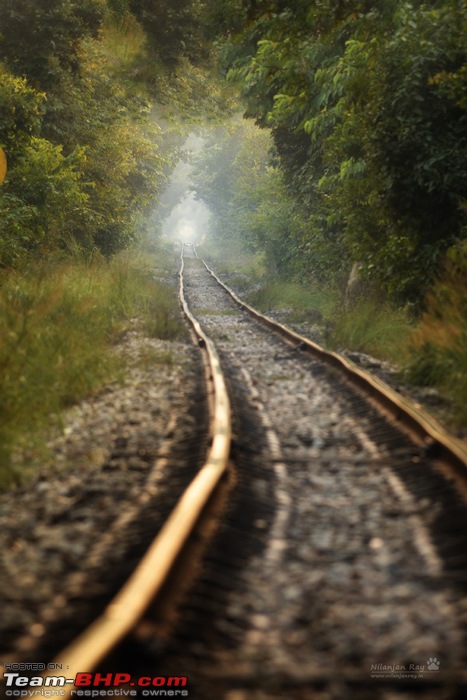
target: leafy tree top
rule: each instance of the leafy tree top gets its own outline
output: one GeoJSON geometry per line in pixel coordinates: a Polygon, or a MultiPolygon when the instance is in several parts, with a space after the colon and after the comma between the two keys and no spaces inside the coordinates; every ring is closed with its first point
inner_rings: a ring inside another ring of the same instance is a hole
{"type": "Polygon", "coordinates": [[[95,36],[101,26],[106,0],[3,0],[0,4],[0,57],[17,75],[26,76],[34,84],[43,89],[47,89],[60,81],[61,72],[65,70],[74,72],[78,71],[80,66],[79,49],[81,40],[87,36],[95,36]]]}

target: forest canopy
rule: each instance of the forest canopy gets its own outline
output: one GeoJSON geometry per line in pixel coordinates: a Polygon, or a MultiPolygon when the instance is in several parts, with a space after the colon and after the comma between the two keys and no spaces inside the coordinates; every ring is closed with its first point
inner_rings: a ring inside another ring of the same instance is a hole
{"type": "Polygon", "coordinates": [[[252,202],[226,201],[227,190],[221,192],[223,173],[207,187],[201,172],[198,193],[217,188],[219,200],[210,202],[214,212],[224,204],[232,213],[221,235],[239,235],[249,247],[262,244],[276,270],[286,275],[303,274],[321,280],[347,272],[353,262],[394,301],[420,303],[445,259],[463,260],[467,205],[467,3],[463,0],[360,0],[226,0],[83,0],[4,0],[0,6],[0,143],[8,157],[8,176],[0,192],[2,216],[0,263],[12,265],[26,253],[78,246],[111,254],[130,244],[146,227],[148,207],[162,189],[171,158],[174,164],[177,150],[157,125],[164,104],[171,101],[186,118],[221,117],[220,81],[205,77],[217,66],[241,94],[236,107],[264,130],[266,141],[253,130],[247,135],[252,149],[262,153],[267,140],[267,160],[255,179],[255,166],[246,153],[235,162],[239,183],[233,187],[238,196],[247,181],[252,202]],[[133,46],[124,58],[121,43],[130,36],[133,46]],[[271,196],[276,204],[268,218],[265,196],[271,196]]]}
{"type": "Polygon", "coordinates": [[[246,103],[246,114],[271,131],[288,190],[302,207],[306,226],[295,240],[288,241],[307,268],[327,273],[330,248],[344,261],[359,261],[366,275],[379,283],[393,299],[417,301],[424,295],[446,254],[454,256],[466,234],[467,187],[467,4],[461,0],[437,0],[432,2],[323,0],[245,2],[227,2],[230,9],[244,12],[244,22],[223,40],[223,58],[228,78],[239,85],[246,103]]]}
{"type": "Polygon", "coordinates": [[[0,2],[0,142],[8,161],[8,175],[0,191],[0,266],[20,267],[25,257],[77,251],[111,255],[130,245],[149,229],[151,213],[176,161],[181,133],[175,122],[164,117],[164,106],[171,105],[185,117],[195,111],[195,95],[198,110],[215,111],[223,97],[213,78],[199,24],[200,2],[143,2],[124,0],[6,0],[0,2]],[[194,64],[205,57],[204,72],[194,64]],[[164,121],[164,135],[159,123],[164,121]]]}

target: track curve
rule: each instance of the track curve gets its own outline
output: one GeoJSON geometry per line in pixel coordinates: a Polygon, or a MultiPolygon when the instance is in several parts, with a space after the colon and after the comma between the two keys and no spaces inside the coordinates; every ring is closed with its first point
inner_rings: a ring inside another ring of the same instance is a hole
{"type": "Polygon", "coordinates": [[[54,659],[72,675],[99,667],[114,669],[123,662],[135,678],[156,666],[159,674],[189,675],[197,699],[338,698],[411,697],[408,687],[420,697],[455,698],[467,688],[466,674],[467,502],[465,447],[445,434],[432,420],[358,367],[253,310],[227,288],[195,253],[185,259],[183,246],[180,271],[181,305],[203,354],[211,417],[209,450],[203,466],[190,484],[132,577],[92,626],[54,659]],[[193,531],[228,473],[231,483],[195,563],[194,583],[166,633],[162,622],[166,580],[184,576],[179,554],[195,545],[193,531]],[[398,663],[400,667],[418,666],[418,674],[406,672],[402,683],[388,667],[398,663]],[[428,660],[437,667],[435,676],[427,672],[428,660]]]}

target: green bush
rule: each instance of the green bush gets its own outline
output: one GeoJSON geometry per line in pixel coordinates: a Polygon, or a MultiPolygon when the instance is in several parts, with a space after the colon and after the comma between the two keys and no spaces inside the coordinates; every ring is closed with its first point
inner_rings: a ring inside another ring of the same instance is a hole
{"type": "Polygon", "coordinates": [[[435,386],[452,399],[457,413],[455,419],[458,424],[465,424],[467,418],[467,252],[465,248],[456,263],[451,262],[443,278],[439,280],[428,297],[425,311],[410,339],[408,350],[409,354],[406,375],[409,381],[421,386],[435,386]]]}

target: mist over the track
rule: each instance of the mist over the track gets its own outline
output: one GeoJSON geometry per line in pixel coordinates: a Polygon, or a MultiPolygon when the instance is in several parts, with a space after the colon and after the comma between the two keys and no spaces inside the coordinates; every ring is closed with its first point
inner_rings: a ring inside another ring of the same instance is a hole
{"type": "Polygon", "coordinates": [[[204,203],[196,198],[195,185],[191,178],[194,166],[189,162],[192,155],[202,150],[205,142],[201,136],[191,133],[182,147],[182,152],[186,154],[186,161],[183,155],[174,169],[167,187],[160,200],[160,214],[162,218],[162,233],[164,238],[177,242],[188,243],[201,243],[207,232],[211,215],[209,210],[204,203]]]}

